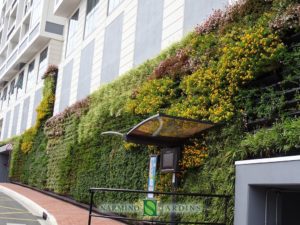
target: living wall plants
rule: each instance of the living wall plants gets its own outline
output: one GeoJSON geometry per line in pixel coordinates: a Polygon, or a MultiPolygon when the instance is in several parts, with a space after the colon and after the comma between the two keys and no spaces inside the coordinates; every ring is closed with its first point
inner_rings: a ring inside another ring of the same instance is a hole
{"type": "MultiPolygon", "coordinates": [[[[48,98],[42,102],[47,110],[43,111],[44,107],[39,107],[39,128],[25,133],[15,140],[11,171],[11,178],[15,180],[71,197],[82,202],[88,202],[88,190],[91,186],[139,189],[146,189],[149,154],[154,153],[159,154],[159,148],[124,143],[120,137],[102,136],[101,132],[110,130],[125,132],[131,127],[145,118],[158,112],[216,122],[218,126],[196,139],[190,140],[183,149],[183,157],[180,164],[182,169],[180,189],[189,192],[228,194],[234,195],[234,161],[238,160],[299,153],[299,88],[300,79],[299,74],[300,50],[297,35],[299,30],[298,15],[299,3],[295,0],[249,0],[240,2],[222,11],[215,11],[210,18],[183,39],[156,57],[131,70],[110,84],[101,87],[87,98],[75,104],[56,116],[49,119],[54,96],[43,93],[48,98]]],[[[214,210],[204,215],[185,215],[185,219],[192,220],[221,221],[224,216],[222,212],[223,204],[218,201],[204,202],[214,210]]],[[[122,201],[140,203],[139,197],[129,194],[107,194],[96,196],[96,204],[104,200],[108,202],[118,202],[122,201]]],[[[167,191],[171,188],[170,174],[158,174],[156,190],[167,191]]],[[[233,218],[233,199],[230,201],[230,224],[233,218]]],[[[45,89],[52,90],[52,85],[45,84],[45,89]]]]}
{"type": "Polygon", "coordinates": [[[44,132],[44,125],[47,119],[51,117],[53,113],[58,68],[54,66],[49,66],[43,77],[44,83],[42,100],[36,109],[37,113],[37,117],[34,126],[27,130],[19,137],[14,138],[13,142],[14,144],[14,150],[12,154],[10,169],[10,177],[15,180],[41,188],[45,188],[47,177],[47,170],[48,158],[46,150],[47,139],[44,132]]]}

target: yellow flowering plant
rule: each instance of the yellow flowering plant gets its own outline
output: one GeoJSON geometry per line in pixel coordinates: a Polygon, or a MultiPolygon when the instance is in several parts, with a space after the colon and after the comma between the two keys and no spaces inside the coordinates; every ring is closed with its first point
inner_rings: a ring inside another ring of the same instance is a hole
{"type": "Polygon", "coordinates": [[[169,107],[172,99],[176,97],[176,93],[175,89],[176,83],[170,78],[166,77],[161,79],[154,80],[150,80],[142,85],[137,94],[127,103],[126,108],[127,111],[133,112],[136,114],[147,114],[156,113],[163,108],[169,107]]]}
{"type": "Polygon", "coordinates": [[[22,134],[21,150],[25,153],[29,152],[32,148],[34,141],[35,136],[36,136],[38,131],[42,126],[42,125],[48,118],[52,116],[53,107],[54,107],[55,98],[56,78],[58,70],[57,67],[53,66],[49,66],[43,77],[44,81],[43,96],[42,100],[38,106],[36,110],[37,114],[37,118],[35,123],[34,126],[25,131],[23,135],[22,134]]]}
{"type": "Polygon", "coordinates": [[[244,30],[238,28],[234,29],[230,32],[220,39],[219,59],[211,61],[208,67],[201,67],[190,76],[185,76],[180,83],[180,87],[182,94],[185,98],[173,105],[168,110],[169,114],[201,119],[207,119],[216,122],[230,120],[235,113],[234,97],[238,94],[239,88],[248,83],[258,75],[265,72],[264,70],[275,63],[279,61],[281,55],[286,49],[276,34],[271,33],[268,29],[260,26],[244,30]]]}
{"type": "Polygon", "coordinates": [[[182,158],[180,164],[181,168],[184,170],[194,168],[196,168],[202,165],[204,160],[204,159],[208,157],[208,151],[207,147],[200,143],[196,141],[194,141],[193,144],[184,146],[182,154],[182,158]]]}

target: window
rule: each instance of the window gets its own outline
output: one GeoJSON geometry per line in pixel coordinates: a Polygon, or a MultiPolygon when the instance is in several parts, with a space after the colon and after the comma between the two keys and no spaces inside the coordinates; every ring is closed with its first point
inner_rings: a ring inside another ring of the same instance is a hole
{"type": "Polygon", "coordinates": [[[88,0],[87,3],[86,17],[85,32],[85,37],[87,37],[94,29],[95,31],[96,26],[97,12],[97,7],[96,7],[99,2],[99,0],[88,0]]]}
{"type": "Polygon", "coordinates": [[[33,61],[29,64],[27,76],[26,91],[27,92],[31,90],[33,88],[36,81],[36,77],[34,73],[34,71],[35,61],[33,61]]]}
{"type": "Polygon", "coordinates": [[[109,14],[124,0],[109,0],[108,10],[108,14],[109,14]]]}
{"type": "Polygon", "coordinates": [[[26,0],[25,2],[24,15],[26,15],[26,14],[29,10],[32,5],[33,1],[34,0],[26,0]]]}
{"type": "Polygon", "coordinates": [[[75,41],[76,37],[76,35],[78,28],[79,10],[77,10],[74,15],[70,18],[68,32],[68,36],[66,50],[66,55],[67,55],[73,50],[76,45],[75,41]]]}
{"type": "Polygon", "coordinates": [[[10,103],[10,99],[11,101],[13,94],[14,96],[15,90],[15,78],[10,84],[9,94],[8,99],[8,104],[10,103]]]}
{"type": "Polygon", "coordinates": [[[0,35],[0,46],[2,43],[2,38],[3,34],[1,30],[0,35]]]}
{"type": "Polygon", "coordinates": [[[0,137],[1,137],[3,125],[3,119],[1,119],[0,122],[0,137]]]}
{"type": "Polygon", "coordinates": [[[32,14],[30,28],[33,28],[39,20],[41,16],[41,0],[34,0],[32,4],[33,9],[32,10],[32,14]]]}
{"type": "Polygon", "coordinates": [[[24,79],[24,71],[22,71],[19,75],[16,86],[17,90],[16,90],[17,92],[16,94],[17,96],[18,99],[18,95],[21,93],[23,93],[23,85],[24,81],[23,83],[24,79]]]}
{"type": "Polygon", "coordinates": [[[41,81],[43,76],[46,71],[47,67],[47,62],[48,48],[46,48],[46,49],[42,51],[40,55],[39,66],[38,78],[38,82],[40,82],[41,81]]]}
{"type": "Polygon", "coordinates": [[[1,110],[2,108],[4,103],[6,102],[7,96],[8,87],[5,87],[5,88],[2,94],[1,99],[2,100],[1,105],[1,110]]]}
{"type": "Polygon", "coordinates": [[[11,6],[11,8],[14,8],[15,4],[16,6],[17,0],[14,0],[11,6]]]}
{"type": "Polygon", "coordinates": [[[87,12],[86,13],[87,15],[91,13],[91,12],[96,6],[99,2],[99,0],[88,0],[87,3],[87,12]]]}
{"type": "Polygon", "coordinates": [[[10,84],[10,90],[9,93],[11,97],[15,92],[14,93],[15,87],[15,80],[13,80],[10,84]]]}
{"type": "Polygon", "coordinates": [[[0,110],[2,110],[3,98],[3,90],[0,94],[0,105],[1,109],[0,110]]]}

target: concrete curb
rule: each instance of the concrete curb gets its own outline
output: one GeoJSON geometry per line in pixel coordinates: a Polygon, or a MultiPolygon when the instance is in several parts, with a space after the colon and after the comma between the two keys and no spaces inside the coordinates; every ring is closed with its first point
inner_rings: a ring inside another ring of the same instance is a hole
{"type": "Polygon", "coordinates": [[[1,185],[0,186],[0,191],[12,198],[20,204],[35,216],[42,217],[44,213],[45,214],[47,215],[47,219],[43,221],[45,225],[58,225],[56,220],[55,217],[51,214],[45,209],[40,206],[28,198],[12,190],[1,185]]]}

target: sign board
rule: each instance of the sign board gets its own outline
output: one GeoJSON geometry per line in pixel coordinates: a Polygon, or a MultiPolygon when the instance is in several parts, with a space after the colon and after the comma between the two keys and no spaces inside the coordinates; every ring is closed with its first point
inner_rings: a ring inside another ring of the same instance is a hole
{"type": "MultiPolygon", "coordinates": [[[[157,162],[158,156],[156,155],[151,155],[150,158],[149,174],[148,183],[148,191],[154,191],[155,189],[155,182],[156,176],[157,162]]],[[[147,196],[149,199],[153,199],[154,198],[154,194],[150,193],[149,192],[147,196]]]]}
{"type": "Polygon", "coordinates": [[[180,157],[180,147],[174,147],[170,148],[162,148],[161,151],[160,167],[160,171],[163,173],[172,173],[177,172],[178,168],[178,164],[180,157]]]}

